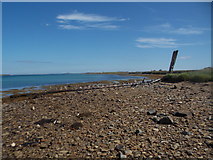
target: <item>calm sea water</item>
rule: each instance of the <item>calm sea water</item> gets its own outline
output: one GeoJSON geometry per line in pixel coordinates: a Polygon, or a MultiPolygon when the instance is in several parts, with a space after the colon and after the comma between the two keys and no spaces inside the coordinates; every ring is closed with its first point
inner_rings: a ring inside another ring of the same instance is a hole
{"type": "Polygon", "coordinates": [[[4,90],[16,89],[20,89],[28,87],[37,87],[46,85],[65,84],[69,84],[86,82],[90,82],[106,80],[125,80],[130,79],[143,78],[141,77],[129,76],[125,76],[102,74],[51,74],[47,75],[16,75],[2,76],[2,86],[1,90],[6,91],[4,90]]]}

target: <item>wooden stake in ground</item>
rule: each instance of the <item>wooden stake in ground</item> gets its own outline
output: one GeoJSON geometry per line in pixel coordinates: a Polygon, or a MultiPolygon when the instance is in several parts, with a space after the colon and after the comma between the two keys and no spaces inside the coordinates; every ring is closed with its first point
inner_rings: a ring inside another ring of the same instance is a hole
{"type": "Polygon", "coordinates": [[[170,74],[173,70],[177,56],[178,52],[178,50],[176,50],[175,52],[174,50],[172,57],[169,70],[169,72],[170,74]]]}

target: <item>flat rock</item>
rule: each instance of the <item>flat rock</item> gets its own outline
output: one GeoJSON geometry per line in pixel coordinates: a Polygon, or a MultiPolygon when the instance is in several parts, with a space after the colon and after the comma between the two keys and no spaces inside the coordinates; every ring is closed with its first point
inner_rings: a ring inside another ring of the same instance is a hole
{"type": "Polygon", "coordinates": [[[153,109],[151,109],[147,111],[147,115],[156,115],[157,113],[157,111],[153,109]]]}
{"type": "Polygon", "coordinates": [[[176,112],[175,113],[174,111],[173,116],[182,117],[186,117],[188,115],[186,113],[176,112]]]}
{"type": "Polygon", "coordinates": [[[83,125],[81,122],[76,122],[74,123],[70,126],[72,130],[73,129],[79,129],[84,126],[83,125]]]}
{"type": "Polygon", "coordinates": [[[173,124],[173,120],[168,116],[162,118],[156,123],[161,124],[173,124]]]}
{"type": "Polygon", "coordinates": [[[124,149],[124,146],[120,144],[119,144],[115,146],[115,150],[120,151],[124,149]]]}
{"type": "Polygon", "coordinates": [[[43,125],[46,123],[52,123],[56,120],[54,119],[41,119],[41,120],[34,123],[34,124],[43,125]]]}

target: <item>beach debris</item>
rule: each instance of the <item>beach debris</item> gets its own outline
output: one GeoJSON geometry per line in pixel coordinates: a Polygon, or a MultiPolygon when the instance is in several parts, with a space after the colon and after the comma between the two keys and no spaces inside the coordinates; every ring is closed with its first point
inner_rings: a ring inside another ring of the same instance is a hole
{"type": "Polygon", "coordinates": [[[156,122],[159,124],[173,124],[173,119],[172,121],[171,117],[167,116],[162,118],[158,121],[156,122]]]}
{"type": "Polygon", "coordinates": [[[157,113],[157,111],[153,109],[151,109],[147,111],[147,115],[156,115],[157,113]]]}
{"type": "Polygon", "coordinates": [[[82,126],[83,128],[83,124],[80,122],[76,122],[74,123],[70,126],[72,130],[73,129],[77,129],[76,130],[81,128],[82,126]]]}
{"type": "Polygon", "coordinates": [[[188,115],[186,113],[176,112],[175,113],[174,111],[173,116],[182,117],[186,117],[188,115]]]}
{"type": "Polygon", "coordinates": [[[34,123],[35,124],[40,125],[44,125],[46,123],[52,123],[56,120],[54,119],[41,119],[41,120],[34,123]]]}

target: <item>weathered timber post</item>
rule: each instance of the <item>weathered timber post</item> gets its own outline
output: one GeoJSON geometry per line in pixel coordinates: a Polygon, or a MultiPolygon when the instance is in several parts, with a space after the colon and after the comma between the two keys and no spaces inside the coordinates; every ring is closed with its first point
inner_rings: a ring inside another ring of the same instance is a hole
{"type": "Polygon", "coordinates": [[[178,52],[178,50],[176,50],[175,52],[174,50],[172,57],[170,65],[169,72],[170,74],[172,72],[175,64],[178,52]]]}

